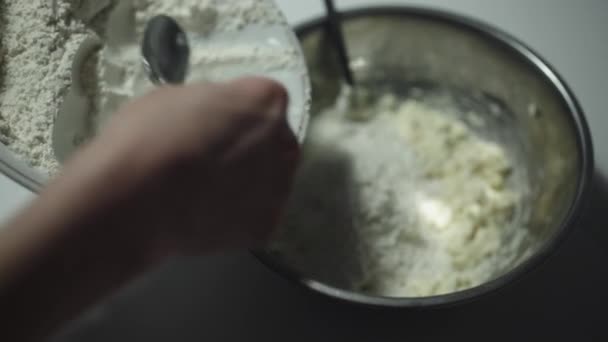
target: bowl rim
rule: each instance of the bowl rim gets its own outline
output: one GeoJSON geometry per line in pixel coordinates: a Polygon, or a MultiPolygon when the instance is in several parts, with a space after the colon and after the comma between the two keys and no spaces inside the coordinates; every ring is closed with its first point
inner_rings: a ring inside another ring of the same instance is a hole
{"type": "MultiPolygon", "coordinates": [[[[559,73],[546,60],[520,40],[495,27],[475,19],[448,11],[415,6],[370,6],[341,11],[342,19],[346,21],[365,17],[376,16],[391,17],[414,16],[424,19],[442,22],[459,27],[491,40],[495,43],[501,45],[524,60],[552,85],[567,106],[570,114],[569,118],[572,122],[576,131],[576,142],[580,158],[578,166],[580,170],[576,192],[566,215],[554,233],[533,255],[508,272],[490,281],[472,288],[447,294],[425,297],[387,297],[367,295],[337,288],[303,276],[275,258],[265,251],[253,251],[254,256],[262,263],[287,279],[315,293],[343,302],[371,307],[423,309],[443,307],[466,303],[498,292],[531,272],[547,260],[573,229],[583,210],[593,176],[594,164],[594,155],[590,131],[582,109],[574,94],[559,73]]],[[[320,17],[305,22],[295,27],[296,35],[301,39],[326,24],[326,17],[320,17]]]]}
{"type": "Polygon", "coordinates": [[[48,175],[45,174],[39,169],[29,165],[23,160],[19,158],[4,144],[0,144],[0,173],[8,178],[20,186],[33,193],[37,193],[49,179],[48,175]]]}

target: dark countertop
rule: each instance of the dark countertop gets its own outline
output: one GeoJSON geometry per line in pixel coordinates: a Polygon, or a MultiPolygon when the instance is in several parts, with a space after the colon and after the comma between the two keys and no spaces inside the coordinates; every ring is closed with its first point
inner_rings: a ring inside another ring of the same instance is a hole
{"type": "Polygon", "coordinates": [[[73,331],[57,341],[110,341],[114,342],[131,341],[241,341],[245,339],[272,341],[388,341],[423,340],[442,341],[446,339],[508,341],[537,339],[541,341],[608,341],[608,331],[604,325],[608,321],[602,311],[608,302],[608,232],[599,219],[604,212],[604,203],[608,203],[608,184],[605,177],[598,175],[591,202],[580,224],[551,258],[532,273],[498,293],[471,303],[451,308],[425,311],[382,310],[365,308],[337,302],[308,292],[275,275],[247,253],[217,257],[175,261],[125,291],[100,310],[93,313],[73,331]]]}

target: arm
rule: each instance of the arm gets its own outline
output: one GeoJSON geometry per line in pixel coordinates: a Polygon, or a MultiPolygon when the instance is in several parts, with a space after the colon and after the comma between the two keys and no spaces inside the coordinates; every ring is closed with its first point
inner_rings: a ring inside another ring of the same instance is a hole
{"type": "Polygon", "coordinates": [[[282,88],[267,80],[248,79],[225,85],[208,85],[168,88],[158,91],[123,108],[99,137],[81,151],[66,165],[62,174],[0,232],[0,320],[12,323],[0,332],[6,340],[38,340],[86,308],[139,274],[156,265],[167,256],[178,253],[211,253],[220,249],[246,247],[263,242],[272,231],[288,193],[299,148],[285,121],[286,96],[282,88]]]}

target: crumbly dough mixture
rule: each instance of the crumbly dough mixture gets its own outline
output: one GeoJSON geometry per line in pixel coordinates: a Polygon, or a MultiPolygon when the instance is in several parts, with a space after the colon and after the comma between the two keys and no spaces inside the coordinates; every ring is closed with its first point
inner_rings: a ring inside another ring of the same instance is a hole
{"type": "Polygon", "coordinates": [[[505,150],[498,144],[481,138],[455,116],[446,115],[445,111],[416,99],[400,100],[389,94],[368,105],[354,107],[348,93],[339,100],[337,105],[316,116],[312,121],[302,166],[284,224],[272,249],[304,275],[341,287],[383,296],[416,297],[444,294],[476,286],[496,276],[513,265],[521,254],[519,249],[529,233],[514,221],[514,213],[520,204],[522,194],[508,184],[513,166],[505,150]]]}

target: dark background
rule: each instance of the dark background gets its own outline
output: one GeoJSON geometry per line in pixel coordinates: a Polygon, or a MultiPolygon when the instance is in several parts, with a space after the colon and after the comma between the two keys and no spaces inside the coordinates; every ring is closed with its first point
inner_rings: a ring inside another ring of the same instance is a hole
{"type": "Polygon", "coordinates": [[[471,303],[451,308],[426,311],[380,310],[357,307],[317,296],[295,286],[271,272],[247,254],[174,261],[158,272],[148,276],[90,314],[56,341],[130,341],[265,341],[442,341],[448,340],[531,341],[608,341],[607,316],[603,311],[608,303],[608,234],[602,221],[608,201],[608,184],[604,175],[596,174],[592,194],[585,212],[577,227],[549,260],[529,275],[496,294],[471,303]]]}

